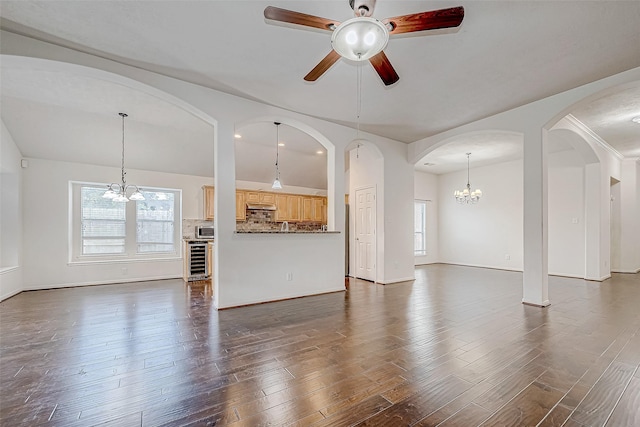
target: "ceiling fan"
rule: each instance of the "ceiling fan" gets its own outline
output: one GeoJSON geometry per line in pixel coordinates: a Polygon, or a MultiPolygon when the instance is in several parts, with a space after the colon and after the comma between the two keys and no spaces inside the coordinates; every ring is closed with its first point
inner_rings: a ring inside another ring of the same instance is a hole
{"type": "Polygon", "coordinates": [[[349,0],[349,4],[354,11],[356,17],[341,23],[337,21],[271,6],[267,7],[264,11],[264,15],[267,20],[276,21],[320,29],[332,32],[331,42],[332,51],[323,59],[303,79],[307,81],[315,81],[321,76],[341,57],[356,61],[368,60],[381,78],[385,85],[390,85],[398,81],[399,77],[383,50],[386,46],[390,35],[415,32],[427,30],[449,28],[459,26],[464,17],[464,7],[449,8],[410,14],[384,19],[380,21],[372,17],[376,0],[349,0]]]}

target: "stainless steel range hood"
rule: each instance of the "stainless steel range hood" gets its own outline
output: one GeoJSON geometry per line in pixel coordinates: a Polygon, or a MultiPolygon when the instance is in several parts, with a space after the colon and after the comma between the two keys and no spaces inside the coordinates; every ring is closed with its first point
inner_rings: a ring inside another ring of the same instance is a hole
{"type": "Polygon", "coordinates": [[[247,209],[250,210],[260,210],[275,211],[277,207],[273,204],[254,202],[250,202],[246,204],[247,209]]]}

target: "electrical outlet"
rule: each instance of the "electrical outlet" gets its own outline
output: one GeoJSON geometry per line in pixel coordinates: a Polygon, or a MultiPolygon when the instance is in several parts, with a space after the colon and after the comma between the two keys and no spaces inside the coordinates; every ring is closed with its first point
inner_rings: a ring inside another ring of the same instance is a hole
{"type": "Polygon", "coordinates": [[[292,273],[290,272],[286,274],[286,280],[288,281],[292,281],[292,273]]]}
{"type": "Polygon", "coordinates": [[[122,267],[121,270],[122,275],[126,275],[128,272],[128,268],[126,267],[122,267]]]}
{"type": "Polygon", "coordinates": [[[505,260],[510,260],[510,255],[508,254],[505,255],[505,260]]]}

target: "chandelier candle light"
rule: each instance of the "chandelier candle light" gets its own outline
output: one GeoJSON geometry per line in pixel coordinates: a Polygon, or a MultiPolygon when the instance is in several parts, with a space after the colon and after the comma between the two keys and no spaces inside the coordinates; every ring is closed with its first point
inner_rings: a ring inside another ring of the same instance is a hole
{"type": "Polygon", "coordinates": [[[457,189],[454,193],[455,198],[457,202],[462,204],[477,203],[480,199],[482,195],[482,190],[478,189],[472,191],[471,188],[469,178],[469,167],[470,157],[471,153],[466,153],[468,162],[468,168],[467,166],[468,176],[466,188],[461,191],[457,189]]]}
{"type": "Polygon", "coordinates": [[[272,185],[272,189],[278,189],[276,190],[282,189],[282,185],[279,178],[280,177],[279,172],[279,128],[280,122],[273,122],[276,126],[276,160],[275,164],[276,170],[276,174],[275,179],[272,185]]]}
{"type": "Polygon", "coordinates": [[[125,113],[118,113],[122,118],[122,149],[121,172],[121,183],[112,183],[107,186],[107,191],[103,194],[103,198],[111,199],[117,202],[127,202],[130,200],[145,200],[139,188],[135,185],[127,185],[125,177],[126,175],[124,163],[125,157],[125,130],[124,119],[129,116],[125,113]],[[127,196],[127,192],[130,188],[133,189],[133,193],[129,196],[127,196]]]}

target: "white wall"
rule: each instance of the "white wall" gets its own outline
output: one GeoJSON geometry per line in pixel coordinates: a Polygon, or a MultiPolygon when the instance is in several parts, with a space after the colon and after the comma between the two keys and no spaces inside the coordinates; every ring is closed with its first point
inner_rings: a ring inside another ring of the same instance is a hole
{"type": "Polygon", "coordinates": [[[414,200],[427,200],[426,209],[426,216],[427,254],[423,256],[415,256],[415,265],[435,263],[439,262],[439,246],[438,232],[439,234],[438,208],[439,204],[438,199],[438,176],[433,174],[415,171],[414,180],[414,200]]]}
{"type": "Polygon", "coordinates": [[[0,253],[0,301],[19,293],[22,289],[22,203],[21,199],[22,187],[22,177],[21,160],[22,156],[13,139],[3,122],[1,122],[0,147],[0,234],[1,238],[0,253]]]}
{"type": "Polygon", "coordinates": [[[626,159],[622,162],[621,175],[621,180],[619,185],[621,205],[620,220],[620,250],[619,265],[611,267],[613,271],[629,273],[635,273],[640,272],[640,161],[633,159],[626,159]]]}
{"type": "Polygon", "coordinates": [[[584,198],[585,186],[584,178],[585,170],[585,162],[575,150],[571,149],[566,151],[550,154],[548,158],[548,246],[548,274],[583,278],[585,274],[585,202],[584,198]]]}
{"type": "MultiPolygon", "coordinates": [[[[23,194],[24,260],[23,283],[26,290],[93,284],[98,284],[178,277],[182,276],[182,259],[143,261],[126,260],[117,262],[83,263],[69,263],[69,181],[80,181],[105,183],[120,180],[120,169],[75,163],[61,162],[31,158],[27,169],[23,169],[23,194]]],[[[127,169],[127,182],[142,186],[182,189],[182,218],[200,218],[203,211],[202,185],[213,183],[211,178],[127,169]]],[[[181,221],[176,225],[181,228],[181,221]]]]}
{"type": "Polygon", "coordinates": [[[523,184],[522,161],[518,160],[472,169],[470,173],[471,189],[481,189],[483,193],[482,199],[476,204],[458,204],[453,197],[454,191],[463,189],[467,181],[467,170],[440,175],[438,183],[439,211],[439,249],[440,262],[521,271],[523,267],[523,203],[522,192],[523,184]]]}

